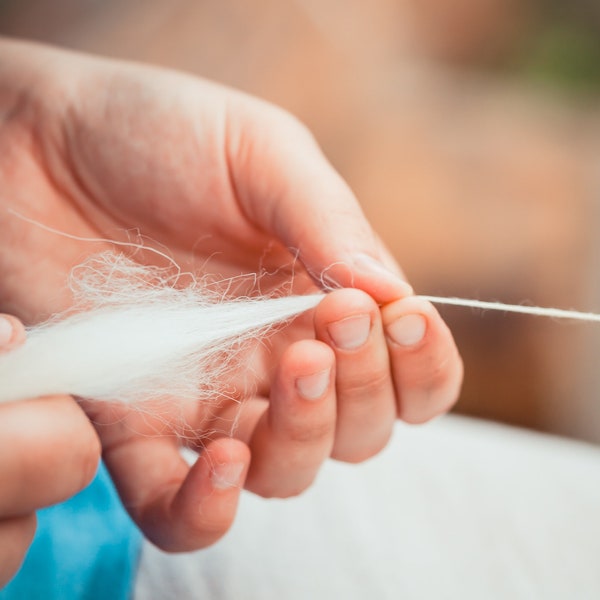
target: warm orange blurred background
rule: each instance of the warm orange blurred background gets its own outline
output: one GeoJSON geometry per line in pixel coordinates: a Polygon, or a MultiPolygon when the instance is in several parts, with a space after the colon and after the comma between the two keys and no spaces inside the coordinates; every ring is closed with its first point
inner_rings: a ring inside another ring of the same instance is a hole
{"type": "MultiPolygon", "coordinates": [[[[141,60],[182,69],[235,86],[284,106],[309,125],[333,162],[354,188],[366,211],[420,292],[600,311],[600,8],[591,0],[291,0],[0,0],[0,32],[112,56],[141,60]]],[[[600,442],[600,327],[451,308],[443,311],[457,339],[466,363],[466,381],[458,411],[600,442]]]]}

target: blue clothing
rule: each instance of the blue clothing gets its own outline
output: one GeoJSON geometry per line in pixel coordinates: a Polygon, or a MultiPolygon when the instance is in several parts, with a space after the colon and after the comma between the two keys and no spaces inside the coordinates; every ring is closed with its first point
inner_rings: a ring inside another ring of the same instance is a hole
{"type": "Polygon", "coordinates": [[[38,511],[38,527],[33,543],[20,570],[10,583],[0,591],[0,600],[94,600],[98,599],[125,600],[131,598],[141,543],[141,535],[125,511],[105,467],[101,465],[97,476],[90,485],[67,502],[38,511]]]}

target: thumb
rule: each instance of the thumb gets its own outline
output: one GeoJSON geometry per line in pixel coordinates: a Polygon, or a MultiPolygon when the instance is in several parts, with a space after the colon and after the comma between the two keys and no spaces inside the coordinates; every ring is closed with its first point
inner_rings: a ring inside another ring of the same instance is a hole
{"type": "Polygon", "coordinates": [[[326,159],[310,132],[292,116],[266,103],[255,102],[251,113],[236,111],[229,129],[228,155],[232,178],[239,201],[248,219],[255,225],[277,238],[285,245],[296,252],[309,273],[323,287],[355,287],[363,290],[382,304],[413,293],[412,289],[405,281],[398,266],[376,236],[349,187],[326,159]]]}

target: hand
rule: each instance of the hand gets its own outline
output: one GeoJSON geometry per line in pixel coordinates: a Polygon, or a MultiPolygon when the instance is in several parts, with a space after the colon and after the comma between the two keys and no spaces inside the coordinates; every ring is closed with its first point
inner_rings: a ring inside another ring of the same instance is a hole
{"type": "MultiPolygon", "coordinates": [[[[4,41],[0,71],[0,97],[7,117],[0,129],[0,194],[19,212],[72,235],[123,241],[133,228],[169,251],[184,269],[204,268],[223,277],[263,271],[272,275],[261,279],[261,289],[280,288],[292,281],[295,292],[312,292],[320,283],[349,288],[330,293],[311,316],[296,320],[256,353],[251,371],[257,375],[255,393],[240,406],[235,396],[197,407],[164,406],[152,416],[135,408],[83,403],[100,433],[106,461],[127,508],[151,540],[168,550],[192,549],[211,543],[224,533],[233,519],[240,486],[269,497],[296,494],[311,484],[321,463],[329,456],[356,463],[377,453],[388,441],[396,415],[410,422],[422,422],[448,409],[457,397],[462,377],[462,365],[451,335],[433,306],[412,295],[395,262],[372,231],[350,190],[322,155],[310,133],[291,116],[266,103],[212,83],[169,71],[85,57],[31,45],[4,41]],[[190,469],[178,453],[181,442],[201,452],[199,461],[190,469]]],[[[3,302],[33,321],[69,303],[63,282],[70,268],[88,254],[111,246],[61,238],[8,215],[0,214],[0,279],[3,283],[3,302]]],[[[243,390],[245,369],[227,383],[229,388],[243,390]]],[[[137,260],[157,261],[151,253],[137,253],[137,260]]]]}
{"type": "MultiPolygon", "coordinates": [[[[96,433],[82,410],[71,397],[58,396],[0,405],[0,516],[0,589],[8,582],[18,569],[32,540],[36,525],[35,510],[65,500],[86,486],[95,474],[100,456],[100,443],[96,433]]],[[[0,314],[0,353],[8,351],[25,340],[24,328],[16,318],[0,314]]]]}

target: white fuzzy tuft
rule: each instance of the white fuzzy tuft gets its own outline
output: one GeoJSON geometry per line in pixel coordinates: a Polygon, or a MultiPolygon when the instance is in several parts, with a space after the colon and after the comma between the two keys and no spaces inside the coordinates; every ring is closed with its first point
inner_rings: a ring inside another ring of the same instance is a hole
{"type": "Polygon", "coordinates": [[[74,270],[72,286],[75,297],[75,308],[29,330],[27,342],[21,347],[0,356],[0,403],[40,396],[64,393],[97,400],[136,402],[174,396],[184,400],[202,399],[233,354],[249,340],[265,333],[274,326],[316,306],[322,298],[322,294],[270,298],[223,300],[196,283],[184,288],[175,287],[179,279],[166,270],[138,265],[119,255],[108,254],[97,257],[74,270]]]}

